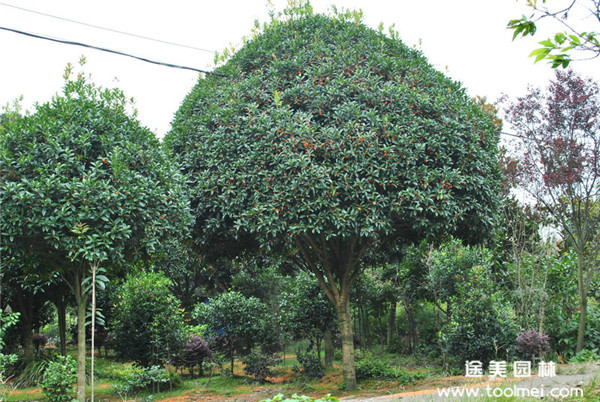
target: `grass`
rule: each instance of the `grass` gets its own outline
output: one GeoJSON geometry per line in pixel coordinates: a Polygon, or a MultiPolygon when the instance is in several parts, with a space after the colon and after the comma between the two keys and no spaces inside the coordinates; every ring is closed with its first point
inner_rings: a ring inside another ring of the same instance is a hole
{"type": "MultiPolygon", "coordinates": [[[[244,374],[242,362],[236,362],[233,376],[221,376],[216,372],[210,377],[210,370],[205,370],[205,376],[201,378],[192,378],[185,373],[181,386],[172,391],[164,391],[153,395],[153,400],[170,401],[183,401],[198,398],[230,399],[237,398],[248,400],[257,400],[269,398],[280,393],[287,395],[295,393],[318,397],[327,394],[339,397],[351,395],[358,397],[369,397],[381,395],[394,395],[406,392],[413,392],[417,395],[430,393],[431,390],[482,383],[473,379],[468,379],[460,375],[448,377],[440,367],[409,357],[387,354],[375,354],[367,357],[389,362],[396,367],[412,372],[417,371],[423,374],[425,378],[410,384],[403,384],[397,380],[361,380],[358,385],[358,389],[350,394],[342,390],[343,379],[341,362],[335,360],[333,368],[327,369],[324,378],[319,381],[307,379],[293,371],[292,367],[298,364],[294,356],[287,354],[284,365],[283,360],[274,369],[275,377],[270,377],[266,383],[258,384],[244,374]]],[[[95,360],[95,394],[98,400],[121,401],[121,397],[116,393],[115,386],[124,375],[131,370],[133,364],[118,362],[113,356],[108,358],[97,356],[95,360]]],[[[30,387],[11,391],[5,400],[10,401],[44,400],[40,388],[30,387]]],[[[573,400],[584,401],[600,401],[600,380],[597,379],[584,388],[584,397],[573,400]]],[[[560,373],[565,374],[577,374],[590,367],[579,365],[561,366],[560,373]]],[[[485,398],[477,400],[502,401],[524,400],[516,397],[485,398]]],[[[511,387],[513,383],[504,383],[493,386],[500,388],[511,387]]],[[[150,392],[139,393],[138,397],[151,396],[150,392]]]]}

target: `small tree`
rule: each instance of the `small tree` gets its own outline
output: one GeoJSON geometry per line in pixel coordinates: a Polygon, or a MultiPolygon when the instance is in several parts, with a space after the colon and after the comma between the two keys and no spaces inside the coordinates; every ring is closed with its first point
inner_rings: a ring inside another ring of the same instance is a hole
{"type": "Polygon", "coordinates": [[[283,329],[292,335],[294,340],[309,339],[310,343],[308,353],[313,346],[316,345],[317,355],[320,360],[321,343],[327,330],[335,330],[336,319],[335,310],[320,289],[319,285],[315,278],[311,278],[308,274],[302,273],[293,280],[289,282],[289,287],[284,293],[281,302],[281,317],[283,329]]]}
{"type": "Polygon", "coordinates": [[[551,217],[550,224],[559,230],[561,236],[577,255],[577,269],[580,316],[576,351],[580,351],[584,344],[588,296],[592,279],[598,270],[598,258],[600,250],[600,89],[597,83],[580,77],[572,71],[556,71],[556,79],[551,82],[546,92],[532,88],[527,95],[505,106],[506,120],[522,139],[515,156],[520,162],[518,185],[527,192],[537,208],[551,217]]]}
{"type": "Polygon", "coordinates": [[[217,339],[214,346],[230,358],[232,374],[234,369],[234,359],[237,354],[249,353],[252,347],[262,340],[266,330],[264,316],[266,308],[257,298],[244,296],[238,292],[230,291],[219,295],[205,303],[198,304],[192,315],[198,323],[208,325],[208,335],[217,339]]]}
{"type": "Polygon", "coordinates": [[[185,366],[189,368],[192,376],[194,375],[194,367],[198,366],[198,375],[203,376],[203,362],[212,356],[212,352],[207,342],[201,337],[197,335],[192,335],[187,340],[180,353],[178,360],[185,366]]]}
{"type": "Polygon", "coordinates": [[[90,295],[88,279],[100,265],[110,270],[126,266],[126,262],[147,257],[166,236],[183,232],[189,222],[188,200],[178,168],[163,152],[158,139],[131,116],[131,102],[118,90],[105,90],[87,82],[82,74],[72,80],[70,65],[66,72],[63,93],[54,97],[50,102],[37,105],[34,114],[9,119],[0,129],[0,202],[2,210],[0,218],[2,260],[18,261],[27,272],[56,272],[67,283],[76,300],[78,329],[78,362],[77,399],[85,400],[85,333],[86,310],[90,295]],[[79,235],[72,231],[79,228],[79,235]]]}
{"type": "Polygon", "coordinates": [[[442,247],[430,251],[427,264],[430,268],[435,267],[435,274],[439,279],[436,286],[446,286],[453,281],[450,291],[443,293],[443,300],[453,308],[448,308],[448,321],[440,332],[443,351],[456,358],[461,365],[467,360],[479,360],[485,362],[499,358],[506,359],[507,354],[511,353],[517,336],[517,330],[514,314],[502,290],[499,290],[492,272],[492,253],[485,248],[462,246],[458,241],[451,241],[442,247]]]}
{"type": "Polygon", "coordinates": [[[163,364],[173,352],[179,350],[185,342],[185,329],[182,311],[179,306],[178,299],[173,296],[169,289],[170,281],[161,274],[141,272],[135,275],[129,276],[118,292],[113,321],[114,349],[120,357],[129,360],[133,360],[146,367],[163,364]]]}

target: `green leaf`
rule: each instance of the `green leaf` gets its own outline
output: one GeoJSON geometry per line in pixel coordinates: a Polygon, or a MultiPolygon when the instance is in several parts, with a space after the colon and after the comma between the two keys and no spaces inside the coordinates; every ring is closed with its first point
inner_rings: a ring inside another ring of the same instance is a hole
{"type": "Polygon", "coordinates": [[[550,54],[551,49],[545,48],[540,48],[535,50],[530,53],[529,57],[535,57],[535,63],[536,63],[545,58],[550,54]]]}

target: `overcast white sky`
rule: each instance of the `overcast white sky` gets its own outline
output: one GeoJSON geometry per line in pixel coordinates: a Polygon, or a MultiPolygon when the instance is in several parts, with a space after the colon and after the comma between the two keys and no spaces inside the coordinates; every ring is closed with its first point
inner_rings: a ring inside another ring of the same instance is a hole
{"type": "MultiPolygon", "coordinates": [[[[266,0],[223,0],[219,1],[185,0],[156,1],[124,0],[83,1],[79,0],[0,0],[0,26],[116,50],[155,60],[210,70],[213,64],[214,53],[168,45],[96,29],[6,6],[6,4],[108,28],[209,50],[221,50],[231,43],[240,43],[241,37],[249,33],[255,19],[267,21],[266,0]]],[[[505,29],[508,20],[519,17],[528,10],[523,6],[524,0],[368,0],[312,0],[316,12],[324,11],[332,4],[341,7],[364,10],[366,24],[376,29],[381,21],[387,26],[394,24],[404,42],[409,45],[418,44],[432,64],[465,85],[470,95],[486,96],[492,102],[503,92],[515,97],[524,93],[528,84],[544,86],[554,73],[545,63],[534,64],[528,55],[538,41],[545,39],[543,31],[533,39],[512,41],[512,33],[505,29]]],[[[0,105],[5,105],[23,94],[23,106],[30,111],[34,102],[45,102],[61,90],[64,67],[69,62],[76,64],[82,54],[88,59],[85,69],[99,86],[123,88],[127,96],[135,98],[139,120],[161,137],[168,131],[174,113],[197,80],[197,73],[153,65],[122,56],[30,38],[0,30],[0,105]]],[[[600,81],[600,62],[596,60],[573,65],[576,70],[600,81]]],[[[280,9],[285,5],[285,1],[277,0],[273,3],[280,9]]]]}

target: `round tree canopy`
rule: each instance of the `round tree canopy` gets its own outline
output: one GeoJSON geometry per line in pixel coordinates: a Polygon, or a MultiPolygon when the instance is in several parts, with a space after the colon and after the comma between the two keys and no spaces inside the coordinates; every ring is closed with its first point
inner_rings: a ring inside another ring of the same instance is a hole
{"type": "Polygon", "coordinates": [[[461,85],[435,70],[419,52],[357,21],[308,13],[284,22],[274,21],[264,27],[264,32],[250,40],[217,71],[227,77],[210,76],[202,77],[180,107],[165,141],[181,158],[193,186],[197,233],[200,243],[214,250],[232,240],[255,239],[267,246],[278,240],[292,240],[297,236],[316,236],[327,240],[356,237],[369,242],[393,238],[412,240],[446,234],[454,234],[470,242],[478,241],[489,231],[497,200],[498,175],[496,157],[497,138],[491,118],[467,96],[461,85]]]}
{"type": "Polygon", "coordinates": [[[129,103],[119,90],[104,90],[86,82],[80,77],[66,82],[63,95],[54,97],[51,102],[37,105],[34,114],[16,118],[6,124],[0,134],[0,200],[4,209],[0,222],[3,235],[2,250],[7,256],[19,254],[18,259],[23,263],[24,253],[36,256],[55,268],[66,269],[70,260],[80,261],[108,260],[111,265],[119,264],[129,257],[150,252],[168,235],[183,231],[190,220],[187,191],[177,165],[167,157],[154,135],[126,113],[129,103]]]}

